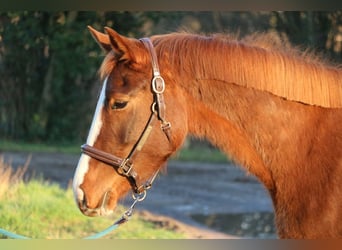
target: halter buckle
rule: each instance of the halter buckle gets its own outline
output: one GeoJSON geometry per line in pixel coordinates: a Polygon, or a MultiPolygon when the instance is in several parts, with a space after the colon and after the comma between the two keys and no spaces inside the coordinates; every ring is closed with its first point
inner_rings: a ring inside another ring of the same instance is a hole
{"type": "Polygon", "coordinates": [[[158,74],[155,74],[152,80],[152,88],[154,92],[154,93],[158,94],[162,94],[165,90],[165,82],[163,78],[158,74]]]}
{"type": "Polygon", "coordinates": [[[128,158],[124,159],[120,165],[117,170],[120,175],[128,177],[131,175],[130,173],[133,168],[133,163],[129,160],[131,159],[128,158]]]}

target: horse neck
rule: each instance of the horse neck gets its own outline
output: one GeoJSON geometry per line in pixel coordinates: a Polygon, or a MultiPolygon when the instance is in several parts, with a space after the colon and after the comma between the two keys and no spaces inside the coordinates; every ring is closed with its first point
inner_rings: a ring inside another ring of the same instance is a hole
{"type": "MultiPolygon", "coordinates": [[[[282,76],[286,77],[287,81],[292,82],[290,74],[286,74],[284,66],[287,59],[286,65],[293,66],[294,58],[287,58],[279,52],[232,42],[226,43],[203,39],[196,37],[191,37],[183,40],[189,43],[189,48],[177,40],[166,43],[161,42],[158,46],[159,57],[162,61],[163,72],[168,72],[168,76],[183,90],[188,100],[189,125],[190,133],[200,137],[205,137],[253,173],[262,179],[265,172],[271,172],[265,165],[272,161],[270,156],[274,157],[273,141],[281,143],[281,135],[297,132],[287,130],[286,126],[290,123],[292,118],[290,109],[302,109],[291,102],[286,102],[282,98],[268,92],[260,90],[255,86],[270,86],[275,83],[282,87],[282,76]],[[259,64],[257,58],[263,59],[259,64]],[[274,125],[274,120],[279,123],[274,125]],[[277,126],[277,131],[273,130],[277,126]]],[[[295,112],[301,120],[300,112],[295,112]]],[[[291,71],[293,67],[286,70],[291,71]]]]}
{"type": "MultiPolygon", "coordinates": [[[[304,85],[310,89],[316,89],[310,85],[316,83],[326,81],[325,88],[338,85],[337,76],[342,76],[338,69],[326,67],[318,63],[309,63],[299,58],[296,54],[288,55],[276,50],[260,48],[235,42],[225,42],[184,35],[182,40],[178,37],[173,37],[169,41],[165,38],[158,38],[156,49],[160,59],[161,71],[168,77],[168,81],[176,82],[177,87],[181,88],[187,98],[189,119],[188,124],[189,132],[200,137],[205,137],[258,177],[265,183],[271,182],[266,173],[273,176],[276,171],[284,165],[298,166],[298,159],[291,156],[299,154],[296,147],[290,147],[285,145],[300,145],[304,143],[297,135],[303,133],[315,124],[320,115],[316,114],[320,108],[285,100],[286,96],[278,96],[273,92],[264,90],[273,85],[292,95],[295,87],[304,85]],[[282,148],[275,152],[274,148],[282,148]]],[[[308,92],[310,96],[318,97],[321,95],[308,92]]],[[[341,102],[342,98],[332,98],[341,102]]],[[[324,88],[317,88],[322,92],[324,88]]],[[[307,145],[313,143],[308,140],[307,145]]],[[[306,139],[311,140],[309,135],[306,139]]]]}
{"type": "MultiPolygon", "coordinates": [[[[269,169],[264,164],[267,160],[261,157],[255,146],[249,134],[252,130],[251,126],[250,107],[253,105],[248,97],[255,92],[249,93],[245,88],[214,80],[198,81],[192,84],[181,84],[187,100],[188,123],[189,133],[197,137],[209,139],[208,140],[214,145],[227,154],[235,161],[259,178],[264,184],[271,193],[274,185],[269,169]],[[241,95],[237,94],[240,90],[245,96],[241,95]]],[[[262,156],[267,156],[267,153],[262,156]]]]}
{"type": "MultiPolygon", "coordinates": [[[[234,66],[234,70],[227,68],[227,72],[217,72],[214,64],[207,70],[190,68],[200,66],[193,62],[184,62],[169,72],[170,76],[182,90],[187,100],[189,132],[198,137],[204,137],[230,156],[234,160],[259,178],[271,193],[273,189],[275,173],[284,164],[296,166],[290,162],[297,153],[297,148],[283,146],[299,139],[296,134],[301,133],[300,129],[308,129],[302,123],[313,124],[315,109],[306,107],[296,102],[287,101],[282,98],[267,92],[244,86],[234,83],[250,73],[246,71],[247,65],[241,59],[239,64],[234,66]],[[273,149],[282,147],[281,152],[273,149]],[[272,166],[273,162],[277,162],[277,166],[272,166]],[[178,67],[186,67],[182,70],[178,67]]],[[[198,61],[205,60],[197,57],[198,61]]],[[[216,61],[216,66],[221,62],[216,61]]],[[[298,140],[298,145],[303,144],[298,140]]],[[[237,56],[232,53],[232,57],[237,56]]]]}

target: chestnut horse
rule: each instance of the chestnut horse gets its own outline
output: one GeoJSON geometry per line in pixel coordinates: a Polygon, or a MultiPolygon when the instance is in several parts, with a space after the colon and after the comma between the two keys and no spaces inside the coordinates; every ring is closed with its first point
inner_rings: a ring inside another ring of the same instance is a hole
{"type": "Polygon", "coordinates": [[[232,158],[262,182],[272,198],[279,238],[340,238],[342,234],[342,70],[307,53],[302,53],[283,42],[268,35],[252,35],[242,39],[238,39],[223,35],[204,36],[182,33],[167,34],[139,40],[122,36],[110,28],[105,28],[106,34],[89,27],[92,35],[107,54],[99,71],[104,82],[88,137],[75,173],[73,185],[76,201],[84,215],[95,216],[107,215],[114,210],[119,199],[125,196],[132,188],[135,193],[145,192],[146,186],[145,181],[149,185],[160,168],[164,166],[169,157],[179,149],[188,134],[207,139],[232,158]]]}

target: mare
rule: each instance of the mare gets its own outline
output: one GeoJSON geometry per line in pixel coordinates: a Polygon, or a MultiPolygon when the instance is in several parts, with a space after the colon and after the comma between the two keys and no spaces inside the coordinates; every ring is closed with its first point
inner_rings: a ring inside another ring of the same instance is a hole
{"type": "Polygon", "coordinates": [[[103,83],[87,142],[76,169],[73,184],[76,201],[81,211],[87,216],[100,216],[109,214],[114,210],[119,199],[123,198],[132,188],[135,193],[145,192],[144,183],[154,177],[157,171],[165,166],[167,159],[180,148],[187,134],[206,139],[230,156],[248,172],[256,176],[268,191],[273,201],[277,230],[280,238],[342,238],[342,72],[340,68],[310,53],[302,52],[272,35],[256,34],[237,39],[231,36],[218,34],[209,36],[181,33],[152,36],[149,41],[125,37],[110,28],[105,28],[105,34],[89,27],[91,34],[106,53],[104,60],[99,70],[103,83]],[[149,122],[156,112],[158,122],[149,122]],[[158,83],[151,83],[152,78],[157,75],[158,83]]]}

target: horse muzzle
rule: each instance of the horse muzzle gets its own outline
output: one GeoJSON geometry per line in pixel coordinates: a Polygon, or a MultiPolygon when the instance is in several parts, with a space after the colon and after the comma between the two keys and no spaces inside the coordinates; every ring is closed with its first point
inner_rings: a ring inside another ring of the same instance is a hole
{"type": "Polygon", "coordinates": [[[90,207],[88,202],[84,193],[80,188],[78,191],[79,192],[78,197],[76,201],[78,206],[80,210],[84,215],[92,217],[103,216],[107,216],[113,213],[115,207],[110,209],[109,205],[110,191],[105,192],[105,193],[102,198],[97,207],[91,208],[93,207],[90,207]],[[83,194],[83,197],[80,195],[83,194]]]}

